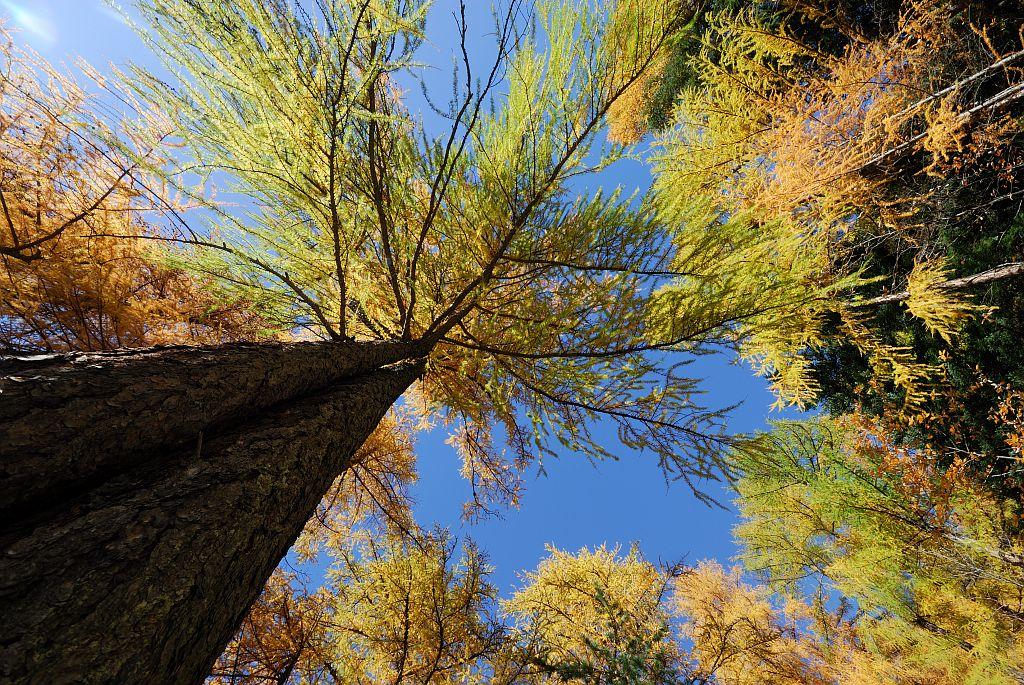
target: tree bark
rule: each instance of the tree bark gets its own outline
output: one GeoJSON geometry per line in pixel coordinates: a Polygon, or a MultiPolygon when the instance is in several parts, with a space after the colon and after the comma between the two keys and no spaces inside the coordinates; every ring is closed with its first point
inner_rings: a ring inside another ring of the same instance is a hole
{"type": "Polygon", "coordinates": [[[0,546],[8,529],[45,511],[50,504],[61,503],[157,455],[201,441],[200,436],[257,415],[272,406],[325,388],[342,379],[363,374],[381,366],[418,355],[414,343],[240,343],[209,347],[170,347],[102,353],[0,358],[0,546]]]}
{"type": "MultiPolygon", "coordinates": [[[[146,360],[152,354],[171,375],[172,395],[158,385],[147,389],[138,370],[129,372],[131,353],[39,360],[35,379],[12,384],[35,403],[19,412],[7,401],[0,417],[24,428],[5,427],[8,435],[27,429],[32,416],[45,421],[46,389],[52,389],[58,426],[41,429],[60,456],[58,469],[76,454],[59,450],[59,434],[86,446],[90,475],[77,479],[74,494],[6,529],[0,556],[0,683],[200,683],[328,488],[389,407],[422,372],[423,361],[403,361],[384,368],[369,368],[391,355],[409,357],[409,350],[383,352],[379,346],[352,363],[340,361],[338,346],[320,356],[324,345],[225,348],[238,358],[228,368],[203,356],[217,356],[215,349],[198,350],[196,366],[187,361],[192,351],[178,349],[143,352],[141,366],[152,371],[146,360]],[[129,414],[133,389],[138,389],[147,410],[141,416],[129,414]],[[108,388],[91,364],[114,364],[108,388]],[[72,389],[76,383],[94,400],[83,404],[72,389]],[[128,435],[121,441],[109,421],[123,425],[128,435]],[[253,396],[233,390],[234,374],[253,396]],[[163,450],[145,443],[150,430],[163,450]],[[181,416],[198,407],[208,412],[197,417],[181,416]],[[100,454],[103,445],[118,455],[109,459],[100,454]]],[[[42,485],[33,489],[36,497],[53,489],[42,485]]],[[[46,475],[45,465],[28,473],[46,475]]],[[[66,494],[68,479],[59,486],[66,494]]]]}

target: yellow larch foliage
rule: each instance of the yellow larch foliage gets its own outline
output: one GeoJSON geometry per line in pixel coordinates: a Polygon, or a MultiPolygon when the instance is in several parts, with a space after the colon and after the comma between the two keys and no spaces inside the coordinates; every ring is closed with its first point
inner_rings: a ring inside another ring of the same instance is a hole
{"type": "Polygon", "coordinates": [[[654,88],[656,88],[659,80],[663,75],[667,59],[662,55],[613,103],[608,112],[608,136],[611,141],[624,145],[631,145],[639,142],[648,131],[648,121],[647,104],[654,88]]]}
{"type": "Polygon", "coordinates": [[[485,619],[484,610],[496,592],[486,581],[487,566],[483,557],[472,545],[465,545],[461,558],[456,556],[456,545],[446,534],[440,534],[412,540],[386,539],[377,543],[370,541],[351,554],[343,556],[330,575],[336,588],[331,615],[335,669],[344,683],[469,684],[488,682],[479,670],[481,658],[499,647],[501,635],[485,619]]]}
{"type": "MultiPolygon", "coordinates": [[[[678,0],[617,0],[609,10],[612,17],[605,40],[606,49],[627,64],[639,55],[651,54],[650,61],[618,99],[608,109],[608,136],[611,141],[624,145],[637,144],[648,131],[648,102],[668,63],[669,44],[663,40],[666,34],[665,27],[678,24],[689,14],[687,4],[678,0]]],[[[608,77],[613,86],[627,76],[614,67],[608,77]]]]}
{"type": "Polygon", "coordinates": [[[962,294],[957,294],[942,286],[950,279],[948,264],[942,259],[917,262],[907,279],[908,297],[906,301],[907,309],[918,318],[935,334],[950,342],[964,323],[985,308],[974,304],[962,294]]]}
{"type": "MultiPolygon", "coordinates": [[[[524,586],[502,604],[504,611],[513,621],[517,638],[529,650],[535,651],[535,659],[549,668],[583,666],[596,677],[618,673],[615,655],[621,654],[626,644],[643,645],[648,654],[658,653],[667,661],[674,661],[679,654],[666,629],[668,617],[661,604],[667,581],[656,567],[643,559],[635,549],[623,556],[617,548],[598,547],[593,550],[583,549],[574,554],[549,546],[548,555],[534,571],[523,574],[524,586]]],[[[552,677],[545,682],[559,682],[552,677]]]]}
{"type": "Polygon", "coordinates": [[[747,585],[742,581],[740,568],[727,570],[715,562],[701,562],[693,569],[675,579],[672,605],[675,611],[686,618],[682,634],[693,643],[691,657],[695,664],[695,675],[705,681],[712,679],[725,685],[829,685],[835,682],[836,672],[827,662],[827,648],[800,627],[800,622],[808,619],[809,609],[794,600],[781,609],[771,605],[769,591],[762,586],[747,585]]]}

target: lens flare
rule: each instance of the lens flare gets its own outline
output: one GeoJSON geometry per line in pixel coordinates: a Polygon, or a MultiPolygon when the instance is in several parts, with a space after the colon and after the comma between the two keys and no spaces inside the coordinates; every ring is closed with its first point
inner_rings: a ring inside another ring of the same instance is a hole
{"type": "Polygon", "coordinates": [[[0,0],[0,4],[9,14],[15,24],[29,34],[47,43],[54,43],[57,39],[56,27],[48,20],[27,10],[19,4],[9,0],[0,0]]]}

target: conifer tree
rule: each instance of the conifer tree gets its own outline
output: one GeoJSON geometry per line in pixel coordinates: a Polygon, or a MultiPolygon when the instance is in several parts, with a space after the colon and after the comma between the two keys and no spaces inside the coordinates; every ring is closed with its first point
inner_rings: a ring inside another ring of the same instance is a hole
{"type": "Polygon", "coordinates": [[[1019,503],[1000,498],[959,472],[942,470],[919,454],[899,448],[862,428],[822,420],[781,424],[765,439],[763,452],[741,456],[738,505],[745,520],[737,530],[746,566],[764,576],[774,588],[799,596],[809,582],[852,599],[862,614],[856,630],[880,667],[904,674],[929,673],[938,682],[1014,683],[1024,671],[1024,616],[1021,612],[1022,542],[1019,533],[1019,503]]]}
{"type": "MultiPolygon", "coordinates": [[[[423,40],[428,2],[318,2],[319,16],[306,16],[286,3],[239,3],[219,9],[162,0],[139,3],[153,30],[149,37],[181,84],[136,73],[137,88],[158,110],[173,113],[175,130],[192,156],[184,169],[231,174],[231,191],[253,199],[255,210],[243,216],[220,209],[205,239],[184,235],[192,270],[221,278],[226,289],[250,302],[268,320],[321,340],[405,340],[430,351],[430,368],[419,390],[425,407],[441,409],[485,507],[488,499],[515,501],[515,471],[562,446],[600,457],[609,453],[588,434],[592,418],[605,417],[619,424],[625,445],[649,448],[673,475],[698,478],[713,475],[715,415],[696,406],[694,382],[665,371],[646,351],[678,349],[702,341],[707,322],[696,319],[685,333],[668,339],[651,335],[643,314],[651,287],[667,278],[660,225],[617,190],[578,196],[568,182],[611,164],[623,155],[622,147],[597,144],[606,113],[644,75],[685,17],[672,3],[655,3],[635,16],[609,15],[592,3],[509,5],[499,17],[494,59],[485,69],[459,55],[455,97],[445,112],[451,126],[436,136],[399,98],[399,84],[417,77],[414,52],[423,40]],[[501,458],[490,434],[495,423],[507,432],[512,464],[501,458]],[[515,17],[528,12],[536,30],[515,17]]],[[[462,44],[468,39],[463,5],[457,26],[462,44]]]]}
{"type": "Polygon", "coordinates": [[[509,600],[498,601],[485,557],[469,542],[463,543],[461,556],[449,532],[435,531],[405,538],[345,537],[332,550],[334,563],[328,585],[315,593],[302,592],[292,576],[276,575],[236,639],[215,666],[214,681],[220,685],[294,676],[299,682],[428,684],[491,683],[498,685],[541,685],[557,683],[658,685],[676,682],[681,673],[680,650],[671,637],[668,597],[671,575],[644,560],[635,549],[626,555],[603,547],[572,554],[552,548],[536,570],[524,574],[522,585],[509,600]]]}
{"type": "Polygon", "coordinates": [[[166,133],[155,119],[133,126],[120,143],[132,147],[124,152],[102,140],[112,129],[79,85],[26,48],[16,47],[10,34],[0,26],[0,123],[4,135],[0,154],[0,349],[5,353],[109,350],[117,348],[176,343],[208,343],[261,337],[261,322],[239,302],[216,296],[216,284],[197,281],[164,263],[158,250],[146,239],[160,235],[147,216],[155,198],[147,197],[147,188],[157,186],[149,168],[159,164],[167,152],[160,144],[166,133]]]}
{"type": "Polygon", "coordinates": [[[512,640],[517,644],[518,659],[530,667],[532,675],[524,681],[541,684],[563,682],[594,683],[642,683],[652,685],[673,682],[680,666],[680,651],[671,638],[670,618],[663,604],[668,588],[668,580],[662,571],[644,559],[635,548],[623,556],[618,550],[602,547],[592,550],[582,549],[576,555],[549,546],[548,554],[535,571],[524,573],[524,586],[502,605],[513,624],[512,640]]]}
{"type": "Polygon", "coordinates": [[[460,561],[444,532],[423,536],[413,543],[346,537],[334,551],[337,569],[326,587],[309,594],[284,575],[274,579],[215,670],[214,681],[220,685],[266,681],[326,683],[493,683],[503,685],[765,685],[903,685],[1012,682],[1020,675],[1018,636],[971,650],[949,642],[954,636],[934,632],[956,619],[924,627],[901,624],[895,615],[861,607],[848,596],[808,591],[805,583],[783,590],[774,583],[753,582],[741,568],[725,569],[716,562],[701,562],[692,567],[656,568],[634,550],[627,554],[601,547],[573,554],[552,548],[535,570],[524,573],[521,587],[507,600],[497,601],[485,566],[471,544],[460,561]]]}
{"type": "Polygon", "coordinates": [[[696,385],[653,353],[686,349],[723,322],[695,318],[690,329],[669,339],[650,335],[642,312],[653,288],[666,274],[659,225],[618,192],[575,196],[571,182],[620,158],[621,148],[594,145],[609,108],[642,76],[683,18],[672,3],[652,6],[626,29],[594,3],[511,2],[497,18],[497,55],[481,74],[469,54],[464,7],[456,14],[460,42],[450,129],[433,139],[402,101],[398,83],[413,70],[415,50],[424,37],[427,5],[396,0],[323,0],[311,14],[285,0],[212,4],[186,0],[140,1],[150,40],[178,82],[172,84],[135,72],[137,94],[172,120],[170,132],[184,144],[182,171],[226,175],[253,209],[241,214],[204,202],[216,220],[200,231],[178,221],[176,240],[186,246],[171,263],[216,284],[229,300],[242,301],[269,328],[312,341],[9,361],[4,371],[21,380],[2,396],[11,457],[22,508],[5,528],[5,666],[14,678],[42,669],[129,682],[156,671],[186,682],[202,676],[320,500],[386,410],[418,378],[416,405],[449,423],[476,495],[470,512],[517,500],[519,470],[568,448],[599,459],[612,453],[590,433],[597,418],[616,422],[622,445],[652,452],[669,475],[687,480],[716,477],[722,445],[720,415],[696,404],[696,385]],[[40,576],[63,588],[89,578],[60,608],[38,583],[40,576]],[[44,396],[51,429],[34,433],[44,396]],[[74,467],[59,481],[44,469],[67,463],[74,467]],[[509,461],[491,433],[496,425],[507,440],[509,461]],[[41,503],[84,501],[74,512],[41,503]],[[148,416],[142,431],[131,416],[148,416]]]}

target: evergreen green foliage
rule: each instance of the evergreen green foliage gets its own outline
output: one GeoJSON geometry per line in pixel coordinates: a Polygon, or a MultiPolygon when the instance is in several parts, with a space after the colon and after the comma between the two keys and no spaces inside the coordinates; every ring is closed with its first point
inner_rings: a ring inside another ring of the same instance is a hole
{"type": "MultiPolygon", "coordinates": [[[[940,392],[924,406],[931,420],[893,427],[893,432],[910,445],[950,446],[976,455],[978,470],[989,477],[992,485],[1007,493],[1018,491],[1021,482],[1012,462],[995,457],[1004,453],[1011,427],[998,420],[998,408],[1002,400],[1001,387],[1024,388],[1024,352],[1019,333],[1024,327],[1020,284],[1009,280],[989,284],[974,297],[974,303],[987,309],[986,313],[967,322],[954,342],[949,344],[931,333],[899,304],[884,305],[875,311],[872,324],[887,343],[909,346],[916,357],[941,370],[940,392]]],[[[872,384],[870,364],[855,347],[835,339],[828,347],[807,353],[820,386],[819,405],[831,414],[841,414],[859,409],[871,415],[881,415],[886,407],[899,402],[899,394],[892,388],[872,384]]],[[[941,231],[935,249],[945,255],[957,275],[978,273],[1024,256],[1020,220],[1012,220],[1005,230],[995,230],[1006,217],[988,216],[976,229],[955,225],[941,231]]],[[[869,255],[869,263],[891,258],[880,249],[869,255]]]]}
{"type": "Polygon", "coordinates": [[[675,102],[680,93],[698,84],[699,76],[694,68],[693,55],[700,51],[702,41],[708,29],[708,18],[723,11],[735,10],[744,4],[744,0],[707,0],[696,4],[698,8],[693,17],[672,43],[669,55],[656,88],[652,89],[644,109],[644,113],[647,124],[652,131],[662,131],[670,125],[675,102]]]}
{"type": "Polygon", "coordinates": [[[629,620],[629,612],[609,598],[601,587],[596,587],[593,600],[598,608],[599,626],[606,626],[606,633],[595,638],[584,636],[585,647],[580,655],[569,661],[548,663],[542,654],[531,659],[533,668],[559,682],[598,682],[610,685],[662,685],[678,682],[674,651],[668,645],[670,631],[667,625],[650,635],[636,635],[622,628],[629,620]]]}

